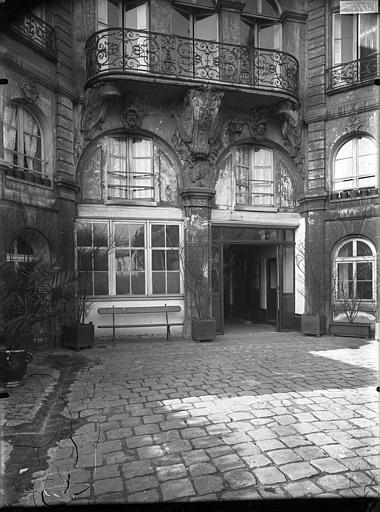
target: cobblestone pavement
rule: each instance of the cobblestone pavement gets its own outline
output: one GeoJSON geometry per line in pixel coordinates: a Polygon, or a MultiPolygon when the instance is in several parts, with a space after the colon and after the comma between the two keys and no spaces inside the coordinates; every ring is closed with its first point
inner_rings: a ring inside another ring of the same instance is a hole
{"type": "MultiPolygon", "coordinates": [[[[135,503],[168,501],[194,501],[310,497],[378,497],[380,489],[377,377],[378,342],[347,338],[305,337],[297,333],[251,332],[246,330],[217,338],[215,343],[198,343],[191,341],[118,341],[115,347],[103,340],[90,350],[82,350],[81,355],[86,361],[75,377],[65,398],[67,405],[60,413],[60,417],[71,420],[72,430],[68,435],[59,437],[48,447],[46,465],[29,476],[29,484],[17,501],[18,505],[33,505],[67,503],[135,503]]],[[[7,426],[12,415],[9,411],[3,425],[7,426]]]]}

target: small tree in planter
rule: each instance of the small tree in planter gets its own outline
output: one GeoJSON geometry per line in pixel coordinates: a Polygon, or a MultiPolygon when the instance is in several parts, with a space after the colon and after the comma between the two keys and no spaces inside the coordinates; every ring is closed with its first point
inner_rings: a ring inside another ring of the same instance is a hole
{"type": "Polygon", "coordinates": [[[306,259],[308,255],[305,248],[305,244],[301,242],[297,245],[295,262],[298,270],[299,282],[300,286],[298,290],[304,298],[305,302],[305,312],[301,317],[301,331],[303,334],[319,336],[325,332],[325,323],[326,321],[324,313],[326,303],[330,300],[331,292],[334,288],[334,283],[326,283],[321,275],[321,268],[317,261],[309,256],[307,263],[307,273],[305,270],[306,259]]]}

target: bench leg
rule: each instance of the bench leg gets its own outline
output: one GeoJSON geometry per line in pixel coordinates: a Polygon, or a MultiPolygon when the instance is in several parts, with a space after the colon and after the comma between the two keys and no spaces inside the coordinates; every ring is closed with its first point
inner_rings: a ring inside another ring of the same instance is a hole
{"type": "Polygon", "coordinates": [[[167,325],[167,340],[171,339],[170,338],[170,325],[167,325]]]}

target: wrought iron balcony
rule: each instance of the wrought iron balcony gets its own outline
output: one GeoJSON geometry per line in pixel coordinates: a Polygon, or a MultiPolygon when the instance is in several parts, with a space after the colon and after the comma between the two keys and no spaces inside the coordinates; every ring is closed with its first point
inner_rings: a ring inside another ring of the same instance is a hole
{"type": "Polygon", "coordinates": [[[133,74],[140,74],[174,80],[225,83],[240,87],[252,88],[260,90],[281,92],[294,97],[298,95],[298,62],[296,58],[284,52],[181,37],[160,33],[118,28],[111,28],[97,32],[90,37],[86,45],[87,71],[89,79],[99,75],[124,73],[133,74]]]}
{"type": "Polygon", "coordinates": [[[357,86],[369,81],[373,81],[378,76],[380,67],[380,53],[375,53],[368,57],[337,65],[328,70],[328,90],[331,91],[339,90],[344,88],[357,86]]]}
{"type": "Polygon", "coordinates": [[[12,16],[11,21],[7,23],[7,18],[5,15],[1,24],[4,25],[3,29],[13,34],[24,42],[34,47],[49,57],[55,57],[56,53],[55,44],[55,30],[43,20],[31,12],[27,12],[19,16],[12,16]]]}

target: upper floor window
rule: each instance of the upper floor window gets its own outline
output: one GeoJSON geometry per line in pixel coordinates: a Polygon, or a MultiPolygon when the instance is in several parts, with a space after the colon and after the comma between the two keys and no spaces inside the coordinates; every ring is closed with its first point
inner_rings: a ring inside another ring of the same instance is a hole
{"type": "Polygon", "coordinates": [[[343,190],[376,187],[376,181],[377,149],[373,140],[367,137],[355,137],[343,144],[338,151],[335,157],[334,166],[333,189],[337,191],[343,190]]]}
{"type": "Polygon", "coordinates": [[[375,57],[379,47],[378,38],[379,28],[378,30],[379,20],[378,14],[372,13],[359,14],[351,15],[347,14],[341,15],[335,12],[333,15],[333,65],[347,63],[356,60],[371,60],[375,57]]]}
{"type": "Polygon", "coordinates": [[[177,36],[203,40],[216,41],[218,40],[218,15],[213,11],[206,9],[201,9],[194,7],[183,7],[177,6],[177,8],[173,9],[172,18],[172,33],[177,36]]]}
{"type": "Polygon", "coordinates": [[[274,202],[274,183],[273,160],[273,151],[269,149],[250,146],[243,146],[236,149],[235,173],[236,183],[236,203],[241,205],[254,206],[258,205],[273,206],[274,202]]]}
{"type": "Polygon", "coordinates": [[[41,129],[39,124],[35,117],[23,105],[14,103],[6,106],[4,114],[4,156],[6,161],[10,163],[13,167],[29,172],[33,171],[39,173],[43,173],[44,169],[43,150],[43,143],[41,129]]]}
{"type": "Polygon", "coordinates": [[[128,138],[120,137],[105,137],[105,154],[104,165],[106,166],[107,186],[107,195],[108,199],[152,200],[154,199],[154,177],[153,154],[153,145],[151,140],[133,136],[128,138]]]}
{"type": "Polygon", "coordinates": [[[371,243],[361,238],[355,238],[345,241],[338,246],[335,257],[335,275],[336,283],[335,298],[339,301],[351,300],[362,301],[370,301],[375,300],[375,294],[376,290],[375,281],[376,274],[375,267],[375,256],[376,252],[371,243]]]}
{"type": "Polygon", "coordinates": [[[278,20],[279,14],[276,6],[267,0],[259,0],[255,2],[247,2],[241,16],[241,24],[240,29],[242,45],[277,50],[281,50],[281,25],[278,20]]]}
{"type": "Polygon", "coordinates": [[[98,31],[110,27],[124,27],[136,30],[146,30],[148,27],[148,4],[146,1],[130,0],[98,0],[97,7],[98,31]]]}

